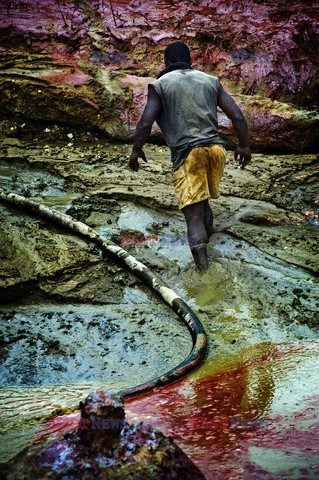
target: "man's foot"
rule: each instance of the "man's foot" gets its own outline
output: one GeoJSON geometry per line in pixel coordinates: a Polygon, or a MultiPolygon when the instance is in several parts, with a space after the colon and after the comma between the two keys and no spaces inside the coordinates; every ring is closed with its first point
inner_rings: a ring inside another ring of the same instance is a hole
{"type": "Polygon", "coordinates": [[[203,272],[207,271],[208,267],[207,248],[207,244],[205,243],[201,243],[190,247],[194,260],[196,267],[202,272],[203,272]]]}

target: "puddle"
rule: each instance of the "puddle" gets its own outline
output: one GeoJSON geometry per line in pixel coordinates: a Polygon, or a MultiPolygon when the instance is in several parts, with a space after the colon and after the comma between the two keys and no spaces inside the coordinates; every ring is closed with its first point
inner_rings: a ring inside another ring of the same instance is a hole
{"type": "Polygon", "coordinates": [[[0,167],[0,186],[4,191],[16,193],[33,199],[45,204],[50,207],[60,209],[64,211],[69,208],[73,200],[79,195],[68,191],[65,180],[51,173],[30,166],[21,162],[17,164],[7,163],[1,160],[0,167]]]}
{"type": "MultiPolygon", "coordinates": [[[[173,436],[177,442],[193,459],[203,472],[208,480],[218,479],[225,480],[259,479],[274,480],[302,479],[315,480],[319,474],[318,456],[319,410],[319,397],[316,393],[319,387],[319,378],[317,374],[319,363],[319,341],[276,344],[266,343],[247,348],[232,362],[226,362],[221,371],[195,379],[185,380],[150,396],[126,402],[126,412],[131,421],[143,420],[173,436]]],[[[206,372],[216,370],[215,362],[211,361],[205,365],[206,372]]]]}
{"type": "Polygon", "coordinates": [[[56,193],[56,195],[47,195],[42,198],[42,203],[47,206],[55,209],[60,210],[64,213],[72,204],[73,200],[77,199],[79,195],[77,194],[67,194],[65,195],[56,193]]]}

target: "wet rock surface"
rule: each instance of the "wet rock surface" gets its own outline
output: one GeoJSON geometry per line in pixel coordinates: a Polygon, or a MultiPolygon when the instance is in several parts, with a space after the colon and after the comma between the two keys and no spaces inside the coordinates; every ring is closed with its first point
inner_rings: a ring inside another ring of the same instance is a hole
{"type": "Polygon", "coordinates": [[[319,379],[317,373],[319,341],[265,342],[243,349],[238,357],[215,358],[207,362],[189,378],[170,386],[166,389],[142,398],[132,399],[126,406],[126,415],[133,421],[144,419],[174,438],[188,455],[196,461],[207,480],[238,480],[244,478],[258,480],[269,480],[298,479],[317,480],[319,475],[318,454],[318,393],[319,379]]]}
{"type": "Polygon", "coordinates": [[[21,478],[28,480],[45,479],[89,479],[97,477],[103,479],[134,479],[138,478],[160,480],[167,480],[186,477],[190,480],[206,480],[202,473],[173,441],[170,437],[165,437],[161,432],[141,423],[137,425],[129,425],[125,420],[125,412],[122,398],[105,391],[93,392],[86,398],[84,403],[80,402],[81,416],[77,430],[67,434],[45,439],[36,443],[7,466],[2,473],[6,480],[21,478]]]}
{"type": "MultiPolygon", "coordinates": [[[[115,382],[133,386],[157,376],[173,367],[184,359],[185,351],[191,350],[191,341],[185,333],[184,327],[176,320],[169,310],[151,300],[152,312],[146,302],[147,296],[136,295],[137,304],[127,302],[127,296],[123,295],[119,304],[112,302],[108,305],[100,306],[60,304],[29,305],[13,309],[3,309],[0,314],[1,324],[1,360],[0,373],[2,386],[68,385],[75,382],[86,383],[94,381],[115,382]],[[157,337],[156,348],[154,348],[154,337],[157,337]]],[[[130,295],[133,300],[134,290],[130,295]]]]}
{"type": "MultiPolygon", "coordinates": [[[[186,224],[177,208],[171,181],[171,165],[168,148],[149,144],[145,147],[148,164],[143,164],[137,175],[127,168],[130,146],[126,144],[110,144],[96,134],[85,135],[69,129],[61,130],[62,139],[54,141],[51,133],[62,127],[46,126],[32,134],[32,126],[6,122],[1,127],[12,136],[2,138],[0,158],[0,188],[25,195],[39,202],[66,212],[87,223],[107,238],[121,244],[123,234],[139,239],[143,236],[151,237],[145,246],[124,246],[127,250],[148,266],[189,303],[202,321],[210,341],[207,361],[227,362],[244,349],[260,343],[318,339],[319,284],[318,279],[318,155],[255,155],[252,164],[244,171],[238,169],[229,150],[226,170],[222,181],[220,198],[211,202],[215,217],[215,232],[209,244],[210,269],[204,276],[196,273],[186,239],[186,224]]],[[[191,339],[185,328],[168,308],[133,276],[82,239],[56,225],[51,224],[1,202],[0,295],[1,301],[2,387],[0,394],[3,416],[1,428],[6,442],[2,442],[1,459],[5,463],[25,448],[47,419],[75,409],[79,399],[92,391],[107,388],[114,392],[131,387],[163,373],[178,364],[191,350],[191,339]]]]}
{"type": "MultiPolygon", "coordinates": [[[[149,266],[163,274],[165,279],[175,282],[180,272],[193,267],[186,240],[186,229],[182,214],[177,209],[171,179],[171,165],[168,148],[149,145],[146,149],[148,163],[143,165],[138,174],[131,172],[127,166],[130,148],[129,144],[111,145],[99,143],[83,145],[80,134],[75,133],[73,142],[46,143],[47,133],[42,133],[43,138],[37,143],[16,138],[7,138],[2,141],[1,172],[1,187],[30,197],[39,202],[63,210],[91,226],[111,240],[121,243],[123,234],[138,238],[144,235],[157,237],[143,246],[127,246],[126,248],[149,266]]],[[[303,277],[309,282],[316,284],[319,264],[317,254],[319,226],[318,208],[319,202],[317,187],[319,178],[318,155],[254,155],[253,163],[244,170],[237,169],[229,151],[228,162],[221,186],[221,197],[212,203],[215,215],[216,233],[211,240],[209,251],[212,260],[217,251],[224,248],[226,257],[231,254],[230,262],[249,263],[250,247],[254,248],[268,265],[281,265],[284,270],[295,271],[296,278],[303,277]]],[[[105,259],[98,250],[73,234],[2,203],[1,294],[4,301],[9,291],[22,290],[26,298],[31,288],[45,297],[99,303],[109,302],[117,292],[119,304],[126,289],[140,287],[140,282],[109,259],[105,259]]],[[[316,303],[315,289],[309,287],[312,292],[304,298],[316,303]]],[[[219,264],[215,260],[210,263],[214,269],[219,264]]]]}

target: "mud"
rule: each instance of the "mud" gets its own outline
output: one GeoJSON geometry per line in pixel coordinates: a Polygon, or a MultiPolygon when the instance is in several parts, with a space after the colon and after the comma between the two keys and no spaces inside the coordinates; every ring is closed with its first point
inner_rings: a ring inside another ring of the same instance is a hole
{"type": "MultiPolygon", "coordinates": [[[[317,155],[275,155],[255,154],[251,165],[244,171],[237,168],[229,151],[219,200],[210,201],[215,217],[215,232],[209,244],[210,270],[202,276],[195,270],[188,246],[182,243],[187,233],[183,215],[178,211],[171,181],[171,164],[167,147],[148,144],[145,149],[148,163],[143,163],[137,175],[127,168],[130,144],[108,144],[102,137],[45,124],[41,130],[17,135],[17,127],[10,136],[1,139],[0,188],[22,194],[68,213],[92,226],[107,238],[121,244],[121,234],[158,237],[146,246],[124,247],[153,270],[192,306],[203,323],[209,337],[209,374],[214,363],[223,368],[237,358],[242,350],[259,343],[318,339],[319,271],[318,249],[319,243],[318,191],[319,163],[317,155]],[[55,128],[61,129],[59,140],[54,139],[55,128]]],[[[80,397],[94,390],[105,388],[115,391],[141,383],[177,365],[191,350],[191,338],[175,315],[134,277],[100,252],[96,247],[57,226],[7,205],[0,203],[0,278],[2,365],[1,369],[4,439],[2,461],[8,460],[25,447],[46,418],[75,408],[80,397]]],[[[208,374],[204,365],[198,372],[199,378],[208,374]]]]}

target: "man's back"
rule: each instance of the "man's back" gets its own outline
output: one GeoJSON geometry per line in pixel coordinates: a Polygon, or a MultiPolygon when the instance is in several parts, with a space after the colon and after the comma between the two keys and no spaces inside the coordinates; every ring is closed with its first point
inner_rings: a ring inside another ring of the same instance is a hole
{"type": "MultiPolygon", "coordinates": [[[[172,150],[201,145],[208,145],[222,142],[218,135],[218,126],[216,109],[220,83],[218,78],[192,69],[182,69],[180,70],[175,70],[166,74],[151,84],[161,99],[163,107],[162,112],[156,120],[162,131],[164,137],[168,145],[172,150]]],[[[174,163],[173,169],[178,168],[178,162],[174,163]]]]}

